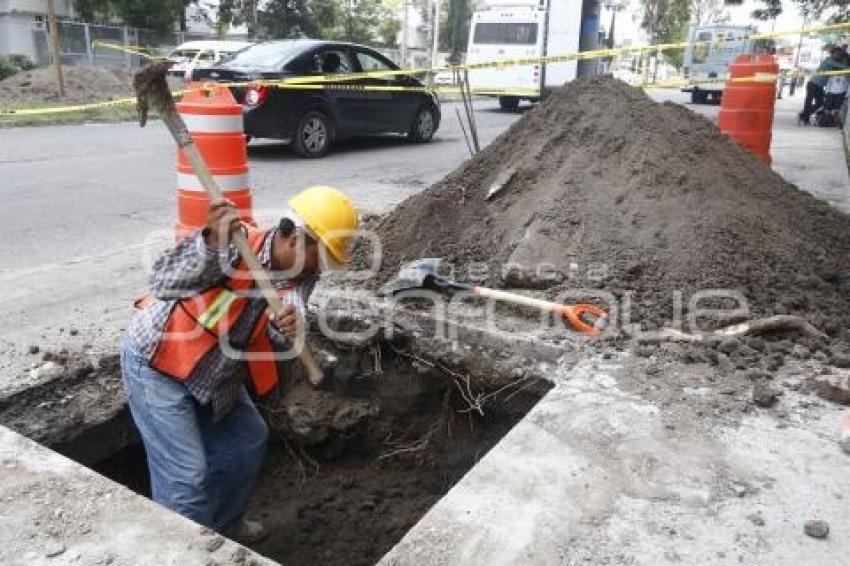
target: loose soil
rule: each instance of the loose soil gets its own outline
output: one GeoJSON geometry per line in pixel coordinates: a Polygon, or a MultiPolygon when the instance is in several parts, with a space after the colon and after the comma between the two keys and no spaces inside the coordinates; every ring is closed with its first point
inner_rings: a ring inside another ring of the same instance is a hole
{"type": "Polygon", "coordinates": [[[53,106],[97,102],[134,96],[132,85],[133,73],[125,69],[82,66],[65,66],[63,70],[66,95],[60,98],[58,92],[55,68],[41,68],[20,72],[0,82],[0,109],[49,105],[53,106]]]}
{"type": "MultiPolygon", "coordinates": [[[[718,131],[712,123],[677,104],[652,102],[643,92],[614,79],[595,77],[575,80],[529,112],[481,152],[432,187],[408,199],[380,221],[376,229],[383,246],[383,263],[375,285],[389,280],[404,262],[423,257],[443,257],[455,277],[506,287],[539,289],[551,297],[570,289],[605,289],[620,297],[633,290],[632,320],[650,329],[668,324],[673,315],[673,292],[682,291],[685,305],[696,290],[715,289],[739,290],[747,298],[752,316],[796,313],[835,338],[850,339],[850,217],[787,182],[718,131]],[[493,199],[484,198],[495,180],[510,177],[493,199]],[[482,277],[474,278],[484,264],[487,268],[482,277]]],[[[365,244],[355,249],[356,265],[364,266],[365,244]]]]}

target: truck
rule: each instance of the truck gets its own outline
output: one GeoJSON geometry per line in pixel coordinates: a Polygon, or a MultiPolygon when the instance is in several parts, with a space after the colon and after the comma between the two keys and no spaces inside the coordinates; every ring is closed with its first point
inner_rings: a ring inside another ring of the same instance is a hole
{"type": "MultiPolygon", "coordinates": [[[[466,62],[473,64],[517,58],[563,55],[598,48],[598,0],[486,0],[472,15],[466,62]]],[[[506,90],[497,96],[502,110],[515,111],[522,100],[538,101],[553,88],[558,87],[582,74],[592,74],[596,61],[539,62],[541,63],[469,70],[469,81],[472,89],[486,91],[506,90]]]]}
{"type": "Polygon", "coordinates": [[[687,82],[681,91],[690,92],[693,104],[705,104],[711,99],[716,102],[721,98],[727,77],[729,64],[738,56],[744,54],[771,53],[773,48],[773,40],[751,40],[750,37],[757,32],[754,27],[746,25],[712,24],[703,26],[690,26],[688,32],[688,44],[683,57],[683,75],[687,82]]]}

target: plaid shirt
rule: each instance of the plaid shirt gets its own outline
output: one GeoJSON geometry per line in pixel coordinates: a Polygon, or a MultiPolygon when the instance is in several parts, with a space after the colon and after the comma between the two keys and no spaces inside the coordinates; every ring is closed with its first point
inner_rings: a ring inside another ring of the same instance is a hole
{"type": "MultiPolygon", "coordinates": [[[[226,251],[207,248],[199,230],[163,254],[154,264],[150,282],[152,294],[157,300],[145,308],[136,311],[129,324],[125,339],[143,358],[150,360],[162,336],[167,319],[178,300],[191,297],[214,286],[223,284],[240,260],[234,244],[226,251]]],[[[226,355],[220,347],[215,347],[197,363],[185,385],[201,405],[211,405],[215,421],[227,414],[234,404],[247,374],[247,368],[243,360],[226,355]]],[[[266,300],[259,296],[250,296],[228,336],[230,344],[246,344],[257,322],[267,307],[266,300]]],[[[296,280],[274,279],[273,283],[278,289],[291,288],[282,298],[285,304],[295,304],[302,312],[317,280],[318,276],[305,276],[296,280]]],[[[271,264],[271,248],[276,229],[268,233],[259,254],[260,263],[268,269],[271,264]]],[[[289,343],[285,336],[269,324],[266,331],[275,346],[281,349],[289,349],[289,343]]]]}

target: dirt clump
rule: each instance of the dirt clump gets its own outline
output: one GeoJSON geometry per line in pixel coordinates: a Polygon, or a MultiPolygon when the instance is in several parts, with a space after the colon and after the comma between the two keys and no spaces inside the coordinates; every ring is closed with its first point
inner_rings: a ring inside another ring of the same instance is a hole
{"type": "Polygon", "coordinates": [[[133,96],[132,82],[133,74],[129,70],[116,68],[81,66],[67,66],[62,68],[65,85],[65,97],[59,97],[54,67],[41,68],[20,72],[0,82],[0,108],[13,108],[25,106],[35,106],[63,104],[80,104],[125,98],[133,96]]]}
{"type": "MultiPolygon", "coordinates": [[[[594,77],[577,80],[556,91],[538,107],[529,111],[489,146],[438,183],[402,203],[376,226],[384,252],[380,272],[372,286],[388,281],[404,262],[421,257],[444,257],[455,277],[505,287],[539,289],[551,298],[571,289],[603,289],[621,298],[631,291],[631,320],[651,329],[668,324],[674,314],[674,292],[682,292],[685,312],[693,293],[712,288],[740,292],[747,300],[751,315],[798,314],[831,336],[847,338],[850,321],[850,217],[787,182],[725,136],[711,122],[676,104],[652,102],[643,92],[614,79],[594,77]],[[509,179],[492,198],[485,198],[496,178],[509,179]]],[[[355,250],[356,261],[363,267],[369,250],[364,244],[355,250]]],[[[714,303],[725,308],[736,306],[727,300],[714,303]]]]}

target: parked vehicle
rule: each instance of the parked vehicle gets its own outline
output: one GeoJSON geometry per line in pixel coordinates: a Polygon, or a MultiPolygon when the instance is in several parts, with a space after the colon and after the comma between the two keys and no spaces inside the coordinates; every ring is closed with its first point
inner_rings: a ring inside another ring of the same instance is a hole
{"type": "Polygon", "coordinates": [[[683,72],[688,84],[681,91],[690,92],[693,104],[704,104],[710,100],[719,101],[722,96],[729,64],[740,54],[771,53],[775,43],[771,40],[752,40],[748,38],[756,32],[754,27],[742,25],[715,24],[704,26],[690,26],[688,36],[688,43],[683,60],[683,72]]]}
{"type": "Polygon", "coordinates": [[[234,53],[251,45],[251,42],[241,41],[198,40],[186,42],[177,47],[169,53],[168,59],[175,62],[167,73],[171,76],[181,78],[191,77],[192,70],[200,66],[216,64],[234,53]]]}
{"type": "MultiPolygon", "coordinates": [[[[472,16],[466,63],[470,64],[515,58],[548,56],[578,52],[581,46],[592,50],[596,43],[595,19],[585,17],[584,0],[486,0],[472,16]],[[585,34],[593,43],[582,43],[582,21],[587,23],[585,34]]],[[[470,84],[475,89],[519,89],[531,91],[529,95],[517,96],[499,95],[500,106],[506,110],[515,110],[523,99],[535,101],[546,94],[547,89],[560,86],[577,76],[577,61],[562,63],[519,65],[502,68],[473,69],[470,73],[470,84]]]]}
{"type": "MultiPolygon", "coordinates": [[[[429,142],[438,128],[441,116],[439,102],[434,93],[419,91],[365,91],[352,88],[336,89],[332,85],[353,86],[377,86],[422,87],[423,83],[413,77],[405,76],[354,78],[329,84],[327,88],[283,89],[262,85],[230,88],[243,107],[245,133],[252,138],[270,138],[286,141],[300,155],[311,158],[324,156],[334,141],[353,136],[390,133],[404,134],[413,142],[429,142]]],[[[241,51],[217,65],[194,70],[193,80],[239,82],[280,79],[288,77],[373,71],[398,70],[397,66],[378,52],[365,46],[347,43],[301,39],[263,42],[241,51]]]]}

